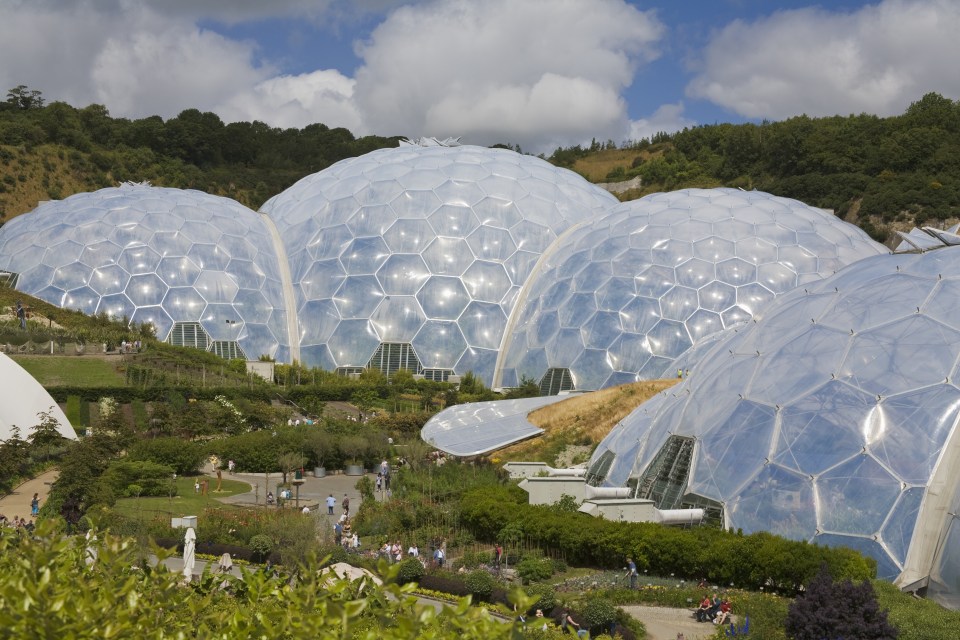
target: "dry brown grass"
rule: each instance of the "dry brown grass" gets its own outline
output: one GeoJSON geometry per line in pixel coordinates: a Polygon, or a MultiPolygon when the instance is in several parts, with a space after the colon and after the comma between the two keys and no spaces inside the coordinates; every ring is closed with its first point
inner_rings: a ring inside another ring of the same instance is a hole
{"type": "Polygon", "coordinates": [[[497,452],[497,457],[502,460],[536,460],[554,464],[565,448],[572,445],[587,446],[591,449],[603,439],[619,421],[652,396],[676,384],[677,380],[669,379],[633,383],[586,394],[573,396],[566,400],[537,410],[528,415],[528,420],[545,431],[544,435],[517,444],[497,452]]]}
{"type": "Polygon", "coordinates": [[[598,152],[594,154],[577,160],[572,168],[592,182],[604,182],[608,174],[617,167],[622,167],[629,169],[635,157],[641,154],[634,150],[626,150],[612,149],[598,152]]]}

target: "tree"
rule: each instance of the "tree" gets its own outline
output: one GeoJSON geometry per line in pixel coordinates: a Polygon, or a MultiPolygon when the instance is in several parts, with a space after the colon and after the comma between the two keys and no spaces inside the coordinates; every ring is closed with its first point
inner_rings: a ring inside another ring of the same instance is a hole
{"type": "Polygon", "coordinates": [[[8,91],[6,102],[17,109],[25,110],[42,108],[44,104],[44,100],[40,91],[36,90],[31,90],[25,85],[19,85],[8,91]]]}
{"type": "Polygon", "coordinates": [[[898,636],[898,631],[887,622],[887,612],[880,609],[874,589],[868,580],[856,585],[849,579],[835,583],[825,563],[814,579],[808,584],[805,592],[794,600],[789,609],[786,622],[786,630],[788,637],[794,640],[817,640],[841,638],[845,640],[892,640],[898,636]]]}
{"type": "Polygon", "coordinates": [[[294,452],[288,452],[279,456],[277,460],[283,475],[283,484],[287,483],[288,474],[298,469],[300,469],[306,464],[306,459],[302,454],[294,452]]]}
{"type": "Polygon", "coordinates": [[[60,422],[52,415],[53,407],[51,406],[48,411],[42,411],[38,413],[39,423],[34,426],[31,434],[28,439],[32,448],[43,451],[45,456],[49,459],[52,449],[64,442],[64,437],[59,433],[60,422]]]}
{"type": "Polygon", "coordinates": [[[368,388],[361,388],[354,392],[351,397],[351,401],[358,409],[359,418],[362,420],[365,413],[369,412],[374,405],[378,397],[376,392],[372,389],[368,388]]]}

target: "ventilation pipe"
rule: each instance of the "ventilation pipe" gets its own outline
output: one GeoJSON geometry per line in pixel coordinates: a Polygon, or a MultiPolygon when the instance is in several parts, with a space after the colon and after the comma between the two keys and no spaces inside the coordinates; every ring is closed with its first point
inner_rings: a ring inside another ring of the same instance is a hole
{"type": "Polygon", "coordinates": [[[629,498],[631,490],[629,487],[594,487],[590,485],[585,485],[585,497],[587,500],[600,499],[622,499],[629,498]]]}
{"type": "Polygon", "coordinates": [[[703,519],[705,515],[705,510],[700,508],[692,509],[675,509],[661,510],[657,509],[655,512],[655,522],[666,525],[699,524],[703,519]]]}

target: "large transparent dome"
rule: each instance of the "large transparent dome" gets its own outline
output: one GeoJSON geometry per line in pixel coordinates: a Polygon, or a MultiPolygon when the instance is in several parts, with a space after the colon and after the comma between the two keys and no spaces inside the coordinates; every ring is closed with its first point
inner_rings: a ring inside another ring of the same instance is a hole
{"type": "Polygon", "coordinates": [[[591,482],[634,487],[636,495],[659,500],[661,508],[690,504],[711,506],[723,515],[723,524],[749,532],[765,530],[796,539],[853,547],[877,559],[880,575],[908,584],[930,577],[929,593],[945,604],[960,608],[960,437],[957,433],[960,408],[960,246],[920,254],[876,256],[851,265],[834,276],[785,294],[707,353],[688,380],[635,411],[598,447],[591,461],[591,482]]]}
{"type": "Polygon", "coordinates": [[[159,338],[215,350],[222,355],[255,359],[264,354],[285,357],[286,323],[278,261],[266,222],[260,215],[234,201],[196,191],[128,184],[42,204],[35,211],[15,218],[0,228],[0,270],[17,273],[16,289],[64,308],[154,324],[159,338]]]}
{"type": "Polygon", "coordinates": [[[720,188],[658,193],[614,207],[607,215],[568,235],[548,257],[526,289],[517,311],[518,321],[510,335],[499,382],[510,387],[521,376],[539,380],[550,369],[568,369],[576,389],[596,389],[641,379],[653,379],[669,375],[676,359],[705,338],[748,319],[777,296],[805,283],[816,281],[861,258],[888,252],[857,228],[824,211],[793,200],[754,191],[720,188]]]}
{"type": "Polygon", "coordinates": [[[563,232],[617,202],[614,197],[576,175],[537,158],[502,149],[408,146],[381,150],[338,163],[300,181],[261,207],[275,222],[285,243],[298,303],[301,360],[308,365],[350,370],[366,367],[374,358],[381,369],[402,366],[436,379],[471,371],[489,384],[515,298],[544,250],[563,232]]]}

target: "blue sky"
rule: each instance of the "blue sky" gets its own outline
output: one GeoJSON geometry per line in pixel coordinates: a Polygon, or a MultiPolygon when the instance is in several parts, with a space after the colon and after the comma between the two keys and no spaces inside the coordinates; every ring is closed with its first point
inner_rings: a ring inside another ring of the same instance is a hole
{"type": "Polygon", "coordinates": [[[700,124],[784,119],[796,115],[898,114],[928,91],[959,99],[960,3],[955,0],[832,0],[820,4],[791,0],[363,0],[0,0],[0,88],[23,84],[75,105],[104,104],[114,117],[174,116],[186,107],[216,112],[226,121],[261,120],[277,127],[301,127],[314,122],[346,127],[358,134],[459,137],[466,143],[511,142],[537,152],[598,139],[620,142],[700,124]]]}

